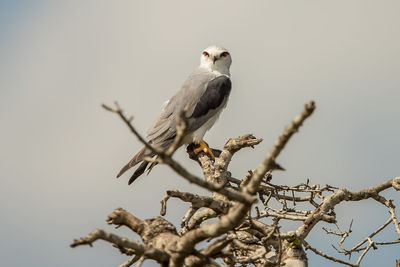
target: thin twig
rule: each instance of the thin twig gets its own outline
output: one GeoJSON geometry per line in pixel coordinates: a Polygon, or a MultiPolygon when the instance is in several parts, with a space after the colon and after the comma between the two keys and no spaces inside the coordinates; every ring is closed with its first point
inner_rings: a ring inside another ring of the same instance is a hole
{"type": "Polygon", "coordinates": [[[363,258],[372,246],[373,247],[374,247],[374,243],[369,237],[368,239],[369,243],[368,245],[362,253],[358,259],[356,263],[357,266],[359,266],[363,258]]]}
{"type": "Polygon", "coordinates": [[[304,240],[303,239],[303,243],[305,247],[305,248],[309,249],[314,252],[314,253],[332,261],[340,263],[346,265],[354,267],[359,267],[359,265],[353,264],[349,262],[345,261],[342,260],[328,255],[320,251],[319,251],[310,245],[304,240]]]}
{"type": "Polygon", "coordinates": [[[119,265],[119,267],[129,267],[140,259],[142,257],[139,255],[135,255],[135,256],[123,263],[124,264],[119,265]]]}

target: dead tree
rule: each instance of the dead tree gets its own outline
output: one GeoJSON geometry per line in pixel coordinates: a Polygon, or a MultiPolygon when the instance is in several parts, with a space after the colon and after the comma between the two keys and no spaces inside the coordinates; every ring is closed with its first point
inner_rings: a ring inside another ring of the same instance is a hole
{"type": "Polygon", "coordinates": [[[228,168],[234,154],[241,149],[258,145],[262,140],[248,134],[241,137],[228,140],[221,151],[215,151],[218,158],[214,163],[208,154],[202,153],[195,155],[191,146],[187,148],[190,158],[198,162],[203,172],[204,177],[198,177],[187,170],[178,162],[174,160],[172,156],[185,131],[186,121],[181,115],[177,122],[177,136],[172,146],[166,151],[161,151],[147,143],[137,132],[128,118],[123,113],[117,103],[115,109],[102,105],[106,109],[119,115],[136,137],[147,147],[154,151],[157,156],[157,163],[168,165],[181,177],[211,192],[212,196],[202,196],[188,192],[173,190],[167,191],[161,202],[161,216],[143,220],[121,208],[115,210],[107,217],[107,223],[118,227],[125,226],[141,236],[141,241],[135,241],[97,228],[85,237],[75,240],[70,246],[90,245],[99,239],[109,242],[122,253],[131,257],[122,266],[140,265],[145,260],[153,260],[164,266],[308,266],[308,260],[304,248],[330,260],[349,266],[360,266],[361,262],[370,249],[386,245],[400,244],[400,230],[393,201],[384,197],[380,193],[391,188],[400,190],[400,176],[374,186],[357,191],[337,188],[333,186],[304,183],[292,186],[271,184],[272,170],[280,167],[274,162],[289,140],[316,108],[314,102],[306,104],[304,110],[288,124],[258,167],[250,171],[241,179],[233,177],[228,168]],[[353,247],[347,248],[342,244],[351,233],[352,223],[347,230],[342,230],[337,222],[334,206],[347,201],[360,201],[372,199],[382,204],[390,212],[387,221],[353,247]],[[325,222],[335,225],[337,230],[324,229],[327,234],[340,236],[336,252],[349,256],[358,253],[358,258],[354,261],[345,261],[333,256],[328,255],[311,246],[305,239],[319,222],[325,222]],[[179,230],[171,223],[162,217],[167,212],[167,200],[172,197],[190,203],[190,207],[184,215],[179,230]],[[381,231],[392,225],[398,235],[386,242],[378,242],[373,240],[381,231]],[[298,228],[287,232],[281,232],[280,224],[286,220],[303,222],[298,228]],[[201,241],[208,241],[203,249],[195,248],[201,241]],[[307,204],[307,209],[296,208],[298,203],[307,204]],[[207,221],[214,218],[212,222],[207,221]]]}

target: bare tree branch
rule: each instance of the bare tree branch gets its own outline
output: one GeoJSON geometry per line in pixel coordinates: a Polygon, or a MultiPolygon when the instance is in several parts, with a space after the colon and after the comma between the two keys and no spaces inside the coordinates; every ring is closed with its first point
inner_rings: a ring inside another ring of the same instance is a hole
{"type": "Polygon", "coordinates": [[[106,110],[118,114],[131,131],[143,144],[157,155],[157,159],[146,159],[167,165],[186,180],[210,191],[212,196],[202,196],[192,193],[169,189],[161,200],[161,215],[165,215],[167,210],[167,202],[172,196],[190,204],[189,208],[183,213],[179,232],[171,222],[159,216],[149,219],[140,219],[123,209],[119,208],[113,211],[107,218],[107,223],[118,227],[125,226],[140,236],[141,242],[135,241],[98,229],[87,236],[74,241],[70,246],[89,245],[99,239],[109,242],[123,254],[130,256],[120,267],[132,266],[135,262],[139,267],[147,259],[156,261],[163,266],[245,266],[250,265],[258,267],[264,266],[308,266],[308,258],[302,246],[327,259],[347,266],[359,266],[371,249],[400,243],[400,228],[393,199],[384,198],[380,193],[390,188],[400,191],[400,177],[396,177],[380,184],[357,191],[342,189],[329,185],[310,184],[310,180],[296,185],[277,185],[271,183],[273,169],[282,169],[275,161],[292,136],[315,110],[314,101],[305,105],[304,110],[289,123],[257,168],[246,173],[242,179],[234,178],[228,169],[233,157],[240,149],[257,145],[262,141],[250,134],[228,140],[221,151],[214,150],[219,158],[214,162],[206,153],[195,154],[189,145],[187,149],[190,158],[198,162],[203,172],[203,177],[196,176],[171,157],[180,144],[187,128],[187,120],[182,113],[176,120],[177,134],[172,146],[164,151],[150,145],[136,130],[131,123],[132,119],[125,116],[117,102],[115,108],[103,105],[106,110]],[[387,208],[390,215],[388,219],[373,232],[349,249],[343,244],[352,234],[353,219],[346,231],[340,228],[334,207],[342,202],[359,201],[372,198],[387,208]],[[337,258],[312,247],[304,240],[320,221],[335,224],[336,230],[322,228],[329,235],[338,240],[338,246],[333,246],[339,255],[344,254],[350,257],[356,253],[360,253],[355,263],[337,258]],[[397,240],[375,241],[378,234],[392,225],[397,234],[397,240]],[[297,229],[281,233],[281,224],[285,220],[303,222],[297,229]],[[201,242],[202,250],[195,249],[201,242]],[[257,197],[259,201],[252,212],[253,205],[257,202],[257,197]]]}
{"type": "Polygon", "coordinates": [[[308,216],[307,220],[296,230],[298,236],[303,240],[318,222],[322,220],[324,215],[329,215],[330,211],[338,204],[344,201],[358,201],[370,198],[376,198],[380,192],[389,188],[392,187],[393,180],[398,178],[394,178],[375,186],[358,191],[354,192],[350,191],[346,189],[341,189],[325,198],[319,208],[315,210],[312,214],[308,216]]]}
{"type": "Polygon", "coordinates": [[[305,120],[312,114],[315,109],[315,104],[313,101],[305,105],[305,109],[289,124],[285,128],[283,133],[278,139],[268,153],[266,157],[259,167],[254,171],[252,176],[250,180],[250,186],[248,187],[249,193],[254,194],[256,193],[262,178],[264,177],[267,171],[271,170],[275,160],[278,156],[289,140],[292,135],[297,132],[305,120]]]}
{"type": "Polygon", "coordinates": [[[349,263],[351,262],[344,261],[334,257],[328,255],[320,251],[319,251],[311,246],[304,240],[303,239],[303,243],[306,248],[306,249],[310,249],[312,251],[316,254],[321,256],[332,261],[340,263],[346,265],[354,267],[358,267],[360,265],[349,263]]]}
{"type": "MultiPolygon", "coordinates": [[[[189,172],[182,166],[168,155],[161,150],[157,148],[150,145],[136,130],[131,123],[131,119],[129,119],[124,115],[117,102],[115,102],[116,108],[114,109],[104,104],[101,106],[105,109],[114,113],[118,114],[121,119],[126,123],[128,127],[131,131],[139,140],[143,144],[155,154],[160,157],[157,163],[163,163],[168,165],[178,174],[182,177],[186,179],[191,183],[194,183],[204,188],[214,192],[217,192],[224,195],[230,199],[246,203],[253,203],[254,199],[247,195],[231,190],[220,187],[206,181],[205,181],[189,172]]],[[[180,136],[175,139],[181,138],[180,136]]],[[[184,128],[183,125],[181,130],[184,128]]]]}
{"type": "Polygon", "coordinates": [[[99,239],[109,242],[116,245],[120,247],[129,248],[135,251],[136,255],[144,255],[148,258],[153,259],[159,262],[168,262],[169,257],[168,253],[164,252],[164,251],[149,247],[127,238],[116,235],[100,229],[96,229],[84,238],[76,239],[70,246],[73,248],[77,246],[84,245],[88,245],[92,246],[92,243],[99,239]]]}

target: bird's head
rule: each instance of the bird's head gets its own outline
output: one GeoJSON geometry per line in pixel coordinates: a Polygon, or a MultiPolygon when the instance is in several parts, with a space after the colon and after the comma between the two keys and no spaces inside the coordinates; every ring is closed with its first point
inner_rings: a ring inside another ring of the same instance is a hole
{"type": "Polygon", "coordinates": [[[201,62],[200,66],[209,69],[209,70],[218,72],[222,74],[230,75],[229,70],[232,61],[230,53],[224,48],[216,46],[210,46],[203,51],[201,57],[201,62]]]}

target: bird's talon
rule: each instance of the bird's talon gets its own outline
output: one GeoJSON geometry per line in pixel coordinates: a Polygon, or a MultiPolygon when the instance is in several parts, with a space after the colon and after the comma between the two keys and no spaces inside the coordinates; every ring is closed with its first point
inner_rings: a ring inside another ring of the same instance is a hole
{"type": "Polygon", "coordinates": [[[210,149],[207,143],[203,141],[201,141],[198,148],[194,149],[194,153],[197,155],[198,154],[201,152],[203,152],[207,154],[211,157],[212,160],[215,160],[215,156],[213,154],[212,149],[210,149]]]}

